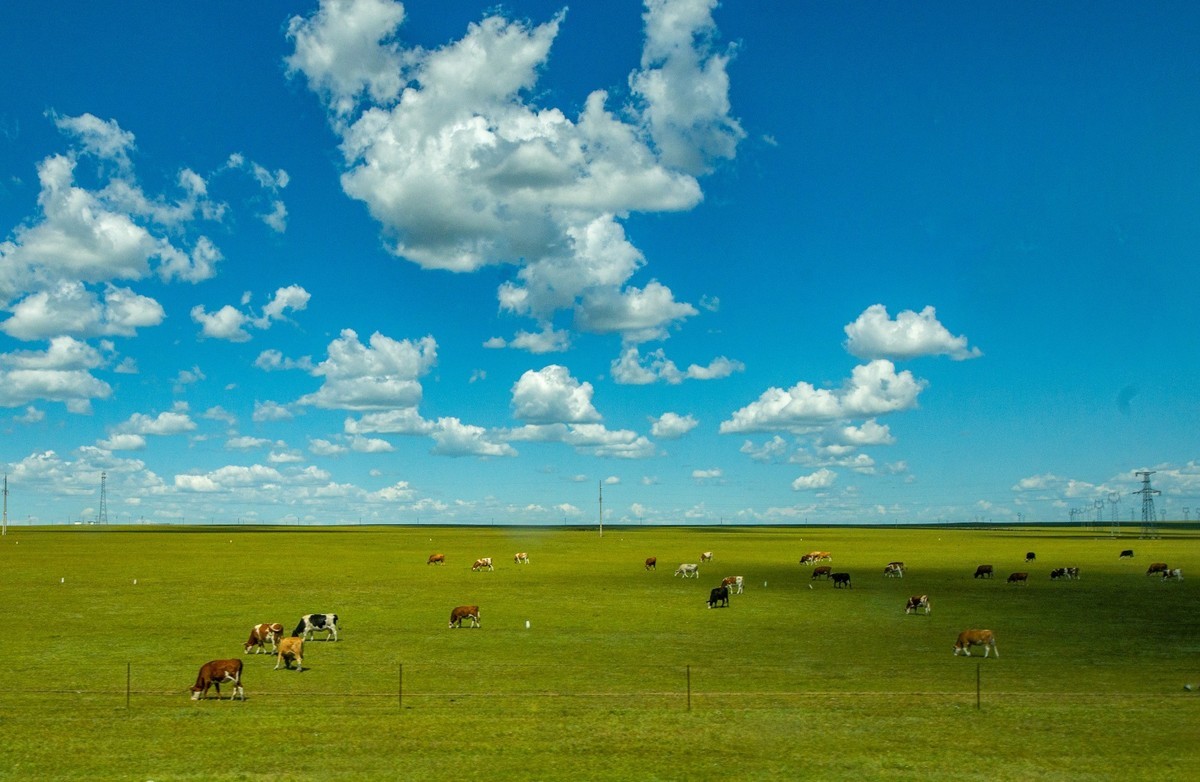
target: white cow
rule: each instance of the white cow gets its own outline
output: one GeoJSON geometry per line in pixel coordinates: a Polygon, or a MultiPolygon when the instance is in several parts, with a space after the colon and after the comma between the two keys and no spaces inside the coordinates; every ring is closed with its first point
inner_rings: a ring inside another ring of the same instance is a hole
{"type": "Polygon", "coordinates": [[[698,564],[692,563],[690,564],[680,564],[674,574],[675,575],[682,575],[683,578],[693,577],[698,579],[699,575],[698,570],[698,564]]]}
{"type": "Polygon", "coordinates": [[[702,553],[700,557],[701,562],[707,562],[712,561],[713,557],[713,552],[708,551],[702,553]]]}
{"type": "Polygon", "coordinates": [[[473,571],[478,571],[483,570],[494,571],[492,560],[489,556],[484,558],[480,558],[476,560],[471,569],[473,571]]]}
{"type": "Polygon", "coordinates": [[[514,563],[519,564],[528,564],[529,562],[528,554],[525,552],[518,552],[514,557],[514,563]]]}
{"type": "Polygon", "coordinates": [[[1162,572],[1162,580],[1182,580],[1183,578],[1181,568],[1175,568],[1163,571],[1162,572]]]}

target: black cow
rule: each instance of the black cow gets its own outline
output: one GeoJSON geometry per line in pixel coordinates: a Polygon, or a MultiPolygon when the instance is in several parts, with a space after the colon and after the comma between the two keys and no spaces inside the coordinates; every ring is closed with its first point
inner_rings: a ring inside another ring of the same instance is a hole
{"type": "Polygon", "coordinates": [[[323,631],[327,633],[327,640],[338,641],[338,614],[311,614],[302,616],[291,636],[301,637],[305,640],[310,640],[314,631],[323,631]]]}
{"type": "Polygon", "coordinates": [[[1036,553],[1031,551],[1027,553],[1025,559],[1026,562],[1034,561],[1036,558],[1036,553]]]}
{"type": "Polygon", "coordinates": [[[707,602],[708,608],[713,608],[715,604],[719,607],[728,607],[729,603],[729,589],[725,586],[720,586],[710,590],[710,596],[707,602]]]}
{"type": "Polygon", "coordinates": [[[835,588],[840,588],[844,586],[848,588],[852,588],[850,573],[842,573],[833,573],[831,576],[835,588]]]}
{"type": "Polygon", "coordinates": [[[1135,552],[1131,549],[1127,549],[1122,551],[1119,556],[1119,558],[1133,558],[1135,552]]]}

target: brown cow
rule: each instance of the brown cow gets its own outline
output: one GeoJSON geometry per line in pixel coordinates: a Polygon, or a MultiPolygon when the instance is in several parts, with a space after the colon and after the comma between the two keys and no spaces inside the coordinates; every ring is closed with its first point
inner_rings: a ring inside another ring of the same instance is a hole
{"type": "Polygon", "coordinates": [[[476,605],[464,606],[455,607],[450,615],[449,628],[454,629],[460,628],[464,619],[469,619],[471,623],[471,627],[481,627],[479,607],[476,605]]]}
{"type": "Polygon", "coordinates": [[[911,614],[923,608],[924,612],[927,616],[931,611],[931,607],[928,595],[916,595],[909,598],[904,609],[906,614],[911,614]]]}
{"type": "Polygon", "coordinates": [[[721,585],[730,589],[732,594],[743,594],[744,576],[730,576],[723,579],[721,585]]]}
{"type": "Polygon", "coordinates": [[[529,562],[528,554],[525,552],[517,552],[514,557],[514,564],[528,564],[529,562]]]}
{"type": "Polygon", "coordinates": [[[244,653],[249,653],[251,648],[255,648],[255,653],[265,653],[265,643],[270,642],[272,654],[276,651],[276,645],[284,630],[283,626],[279,623],[262,623],[252,627],[249,638],[244,645],[244,653]]]}
{"type": "Polygon", "coordinates": [[[431,554],[428,559],[427,565],[432,564],[444,564],[445,560],[445,555],[440,553],[436,554],[431,554]]]}
{"type": "Polygon", "coordinates": [[[999,656],[994,633],[990,630],[984,630],[965,630],[960,633],[954,647],[954,655],[964,654],[971,657],[970,646],[980,645],[985,648],[985,659],[990,652],[994,652],[999,656]]]}
{"type": "Polygon", "coordinates": [[[243,665],[241,659],[227,659],[223,660],[213,660],[204,664],[199,670],[196,682],[191,689],[192,693],[191,700],[199,700],[206,696],[210,687],[215,687],[218,701],[220,698],[220,683],[225,682],[233,682],[233,690],[230,700],[239,697],[245,701],[244,691],[241,684],[241,676],[243,665]]]}
{"type": "Polygon", "coordinates": [[[477,572],[483,570],[494,571],[492,560],[490,557],[486,557],[477,559],[470,569],[474,572],[477,572]]]}
{"type": "Polygon", "coordinates": [[[802,555],[799,562],[802,565],[808,564],[812,564],[816,561],[816,557],[814,553],[807,553],[809,554],[802,555]]]}
{"type": "Polygon", "coordinates": [[[829,578],[831,574],[831,566],[819,566],[815,567],[811,575],[810,580],[815,580],[821,577],[829,578]]]}
{"type": "Polygon", "coordinates": [[[646,558],[644,566],[646,570],[656,570],[656,564],[657,560],[654,556],[646,558]]]}
{"type": "Polygon", "coordinates": [[[1018,583],[1026,586],[1028,582],[1028,572],[1015,572],[1010,574],[1006,582],[1010,584],[1018,583]]]}
{"type": "Polygon", "coordinates": [[[281,640],[279,646],[277,659],[277,663],[273,670],[278,670],[281,665],[290,670],[293,658],[297,664],[296,671],[302,671],[303,646],[304,642],[302,637],[292,636],[281,640]]]}
{"type": "Polygon", "coordinates": [[[1168,564],[1161,562],[1156,562],[1151,564],[1147,570],[1146,575],[1152,575],[1156,573],[1168,572],[1168,564]]]}
{"type": "Polygon", "coordinates": [[[992,578],[994,575],[994,571],[993,566],[984,564],[978,566],[974,574],[974,578],[978,579],[981,578],[992,578]]]}

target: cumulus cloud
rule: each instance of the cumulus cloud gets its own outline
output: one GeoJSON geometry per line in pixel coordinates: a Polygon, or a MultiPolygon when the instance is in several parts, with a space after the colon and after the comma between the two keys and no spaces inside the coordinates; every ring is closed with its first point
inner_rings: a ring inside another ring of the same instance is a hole
{"type": "Polygon", "coordinates": [[[819,389],[806,382],[801,382],[787,390],[773,387],[764,392],[758,400],[734,412],[730,418],[720,424],[721,433],[765,432],[781,430],[801,433],[810,431],[814,426],[825,425],[835,421],[859,418],[872,418],[879,415],[915,408],[919,394],[927,385],[925,381],[916,378],[908,371],[897,372],[891,360],[879,359],[854,368],[851,378],[839,389],[819,389]]]}
{"type": "Polygon", "coordinates": [[[457,418],[447,417],[438,420],[431,434],[435,442],[432,453],[439,455],[456,457],[465,456],[494,457],[509,457],[518,455],[516,450],[506,443],[496,441],[484,428],[472,425],[464,424],[457,418]]]}
{"type": "Polygon", "coordinates": [[[908,310],[898,313],[895,320],[890,319],[886,307],[880,303],[869,307],[854,321],[843,328],[847,336],[845,346],[848,352],[860,358],[871,359],[883,358],[898,359],[909,359],[923,356],[946,355],[958,361],[979,357],[983,353],[976,347],[969,347],[966,336],[954,336],[937,320],[935,308],[927,306],[919,313],[908,310]]]}
{"type": "Polygon", "coordinates": [[[662,381],[675,385],[679,384],[688,379],[708,380],[725,378],[736,372],[744,371],[744,363],[721,356],[714,359],[706,366],[691,364],[686,371],[681,371],[674,362],[666,357],[664,350],[660,348],[652,351],[643,357],[636,345],[629,345],[611,365],[611,376],[618,384],[635,385],[644,385],[662,381]]]}
{"type": "Polygon", "coordinates": [[[275,468],[262,465],[241,466],[237,465],[229,465],[207,473],[197,473],[177,474],[174,478],[175,489],[188,492],[210,493],[225,492],[247,488],[276,489],[285,483],[285,477],[275,468]]]}
{"type": "Polygon", "coordinates": [[[329,345],[327,358],[310,371],[313,376],[324,378],[323,385],[317,392],[300,397],[298,404],[332,409],[363,410],[415,407],[421,401],[422,389],[419,378],[426,374],[437,361],[437,343],[430,335],[415,341],[393,339],[376,332],[370,338],[368,345],[362,344],[353,330],[347,329],[329,345]]]}
{"type": "MultiPolygon", "coordinates": [[[[250,333],[245,329],[249,326],[261,330],[269,329],[273,322],[287,320],[287,311],[303,311],[312,296],[298,284],[277,289],[271,300],[263,308],[261,314],[256,316],[250,311],[242,311],[228,304],[209,314],[202,304],[194,306],[190,313],[192,319],[202,327],[202,336],[236,342],[244,342],[251,339],[250,333]]],[[[248,303],[248,294],[243,303],[248,303]]],[[[273,369],[283,367],[269,367],[273,369]]]]}
{"type": "MultiPolygon", "coordinates": [[[[702,199],[697,179],[715,160],[732,157],[743,133],[729,112],[727,67],[729,51],[717,52],[712,0],[653,0],[647,4],[645,49],[640,66],[628,79],[634,100],[619,116],[608,109],[606,91],[592,91],[577,116],[536,103],[537,82],[566,13],[536,25],[492,15],[469,27],[462,38],[430,50],[403,46],[396,34],[405,17],[402,5],[384,0],[324,0],[315,14],[291,19],[287,32],[295,51],[286,59],[290,75],[304,78],[326,104],[344,156],[343,190],[364,204],[383,228],[394,253],[426,268],[472,271],[488,264],[505,263],[519,267],[516,277],[497,291],[502,310],[548,322],[555,311],[574,309],[576,328],[597,333],[619,332],[630,342],[663,337],[669,327],[697,313],[692,305],[676,301],[667,286],[655,281],[639,289],[629,282],[645,261],[620,224],[631,213],[692,209],[702,199]]],[[[547,340],[545,327],[540,339],[532,332],[493,344],[545,352],[563,343],[547,340]]]]}
{"type": "Polygon", "coordinates": [[[188,404],[179,401],[172,410],[160,413],[156,416],[139,413],[135,413],[126,421],[116,427],[114,431],[126,434],[163,436],[182,434],[195,430],[197,426],[188,413],[188,404]]]}
{"type": "Polygon", "coordinates": [[[667,412],[656,419],[652,419],[651,433],[656,437],[667,439],[677,439],[685,435],[698,425],[697,419],[690,415],[682,416],[672,412],[667,412]]]}
{"type": "Polygon", "coordinates": [[[558,365],[550,365],[538,371],[528,369],[512,387],[512,410],[515,418],[534,424],[563,423],[583,423],[600,421],[601,416],[592,403],[593,386],[587,382],[580,382],[571,376],[568,368],[558,365]]]}
{"type": "Polygon", "coordinates": [[[68,336],[51,339],[48,349],[44,351],[29,350],[0,354],[0,407],[19,407],[38,400],[65,402],[69,411],[82,414],[89,413],[91,400],[110,398],[113,388],[90,373],[104,364],[98,351],[85,343],[68,336]]]}
{"type": "Polygon", "coordinates": [[[138,294],[127,288],[106,284],[102,297],[76,280],[56,282],[51,288],[24,296],[11,307],[12,316],[0,324],[0,330],[17,339],[29,341],[64,335],[83,337],[108,336],[134,336],[137,329],[159,325],[165,317],[164,308],[154,299],[138,294]]]}
{"type": "Polygon", "coordinates": [[[836,473],[826,468],[821,468],[815,472],[805,476],[801,476],[795,479],[791,485],[793,490],[798,491],[808,491],[828,488],[833,485],[836,479],[836,473]]]}

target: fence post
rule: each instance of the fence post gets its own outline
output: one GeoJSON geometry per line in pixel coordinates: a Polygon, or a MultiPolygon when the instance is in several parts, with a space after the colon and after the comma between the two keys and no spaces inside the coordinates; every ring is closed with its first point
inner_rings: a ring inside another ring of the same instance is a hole
{"type": "Polygon", "coordinates": [[[131,662],[127,661],[126,693],[126,709],[128,710],[130,707],[131,676],[131,662]]]}
{"type": "Polygon", "coordinates": [[[687,696],[687,709],[690,713],[692,707],[691,686],[690,663],[686,667],[687,696]]]}

